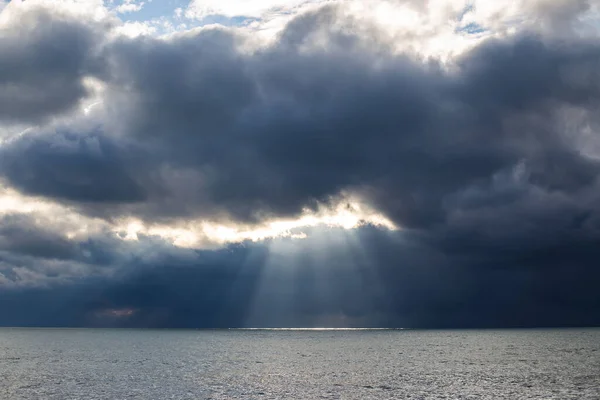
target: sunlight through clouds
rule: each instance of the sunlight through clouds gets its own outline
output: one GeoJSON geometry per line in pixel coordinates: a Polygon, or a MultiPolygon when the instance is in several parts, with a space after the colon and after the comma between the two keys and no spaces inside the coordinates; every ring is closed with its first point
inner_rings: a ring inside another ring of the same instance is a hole
{"type": "Polygon", "coordinates": [[[138,240],[139,235],[145,235],[158,236],[173,243],[175,246],[192,248],[197,247],[219,245],[249,241],[257,242],[274,238],[281,238],[304,239],[308,237],[305,230],[318,227],[352,230],[364,225],[370,225],[389,230],[394,230],[398,228],[389,220],[362,203],[343,201],[333,207],[322,207],[316,212],[306,209],[301,216],[293,219],[279,219],[268,221],[255,225],[247,225],[206,221],[183,221],[175,222],[171,225],[147,224],[140,220],[121,221],[114,229],[125,240],[138,240]]]}
{"type": "Polygon", "coordinates": [[[325,207],[315,213],[307,209],[302,215],[295,219],[281,219],[265,223],[255,227],[247,227],[243,228],[209,224],[204,224],[204,231],[209,238],[221,242],[238,242],[246,240],[258,241],[278,237],[305,238],[306,234],[301,229],[318,227],[337,228],[348,230],[354,229],[364,225],[371,225],[393,230],[397,229],[392,222],[380,214],[357,202],[341,202],[336,207],[325,207]]]}
{"type": "Polygon", "coordinates": [[[23,195],[12,189],[0,187],[0,215],[31,215],[45,226],[63,234],[66,238],[83,240],[103,232],[112,232],[124,241],[137,241],[141,235],[158,237],[178,247],[189,248],[212,247],[247,241],[257,242],[274,238],[282,238],[303,239],[307,238],[306,229],[319,227],[351,230],[367,224],[392,231],[398,229],[390,220],[357,201],[344,200],[332,207],[323,206],[317,211],[305,210],[301,216],[293,219],[282,219],[268,220],[256,225],[248,225],[201,220],[174,221],[170,224],[147,223],[139,219],[125,218],[117,219],[112,222],[86,216],[76,210],[46,199],[23,195]]]}

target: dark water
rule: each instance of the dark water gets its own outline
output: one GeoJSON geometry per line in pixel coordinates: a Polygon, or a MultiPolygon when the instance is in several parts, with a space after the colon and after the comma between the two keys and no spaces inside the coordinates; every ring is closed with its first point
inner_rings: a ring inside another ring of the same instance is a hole
{"type": "Polygon", "coordinates": [[[600,330],[412,331],[202,331],[0,329],[0,399],[600,399],[600,330]]]}

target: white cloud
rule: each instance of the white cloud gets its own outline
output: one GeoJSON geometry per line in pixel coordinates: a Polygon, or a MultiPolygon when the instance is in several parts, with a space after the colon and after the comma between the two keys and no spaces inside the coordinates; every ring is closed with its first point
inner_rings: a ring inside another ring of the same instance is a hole
{"type": "Polygon", "coordinates": [[[524,5],[517,5],[508,11],[496,6],[489,0],[430,0],[426,2],[415,1],[379,0],[237,0],[230,1],[210,0],[193,0],[183,14],[188,18],[200,19],[212,14],[218,14],[230,17],[239,16],[260,18],[243,27],[256,33],[259,37],[268,41],[274,39],[296,15],[326,4],[336,4],[343,5],[342,11],[356,20],[364,22],[363,26],[374,25],[381,34],[387,34],[398,52],[413,52],[421,56],[446,59],[469,48],[482,38],[474,35],[467,35],[461,32],[461,27],[469,23],[486,25],[499,19],[509,19],[523,9],[524,5]]]}
{"type": "Polygon", "coordinates": [[[0,26],[10,22],[18,24],[25,12],[41,7],[51,10],[54,14],[66,14],[87,20],[100,21],[109,18],[109,11],[104,5],[103,0],[13,0],[5,6],[0,8],[0,26]]]}
{"type": "Polygon", "coordinates": [[[270,10],[276,8],[284,8],[288,9],[313,1],[307,0],[232,0],[228,1],[216,0],[192,0],[185,14],[191,18],[201,18],[207,15],[214,14],[219,14],[231,17],[237,16],[258,17],[270,10]]]}
{"type": "Polygon", "coordinates": [[[115,34],[119,35],[123,35],[132,38],[145,35],[154,35],[157,31],[156,24],[151,21],[128,21],[114,29],[115,34]]]}
{"type": "Polygon", "coordinates": [[[141,10],[144,6],[146,2],[138,2],[135,0],[124,0],[124,2],[120,5],[115,8],[115,11],[122,14],[125,13],[137,12],[141,10]]]}

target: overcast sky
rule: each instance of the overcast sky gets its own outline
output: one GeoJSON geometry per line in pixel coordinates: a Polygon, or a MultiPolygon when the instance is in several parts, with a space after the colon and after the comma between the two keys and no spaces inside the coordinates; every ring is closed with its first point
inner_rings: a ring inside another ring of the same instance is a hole
{"type": "Polygon", "coordinates": [[[0,0],[0,326],[236,327],[488,327],[600,325],[600,2],[591,0],[47,0],[0,0]]]}

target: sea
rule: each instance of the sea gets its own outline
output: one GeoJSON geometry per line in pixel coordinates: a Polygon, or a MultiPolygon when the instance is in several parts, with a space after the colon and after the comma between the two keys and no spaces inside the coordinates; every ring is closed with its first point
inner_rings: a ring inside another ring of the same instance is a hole
{"type": "Polygon", "coordinates": [[[600,399],[600,329],[480,330],[277,330],[153,330],[99,329],[30,329],[0,328],[0,399],[83,399],[262,399],[533,399],[600,399]]]}

